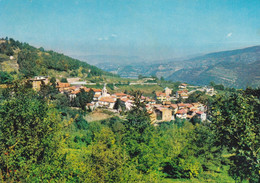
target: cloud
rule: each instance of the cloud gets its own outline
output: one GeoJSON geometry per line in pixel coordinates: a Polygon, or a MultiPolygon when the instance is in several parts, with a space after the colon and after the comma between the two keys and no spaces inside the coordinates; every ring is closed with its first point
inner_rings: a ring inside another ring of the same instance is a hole
{"type": "Polygon", "coordinates": [[[111,34],[110,38],[111,37],[115,38],[118,37],[117,34],[111,34]]]}
{"type": "Polygon", "coordinates": [[[226,37],[227,38],[231,37],[232,36],[232,32],[231,32],[227,34],[226,37]]]}
{"type": "Polygon", "coordinates": [[[118,37],[118,35],[116,34],[111,34],[111,35],[97,38],[98,41],[106,41],[114,39],[118,37]]]}

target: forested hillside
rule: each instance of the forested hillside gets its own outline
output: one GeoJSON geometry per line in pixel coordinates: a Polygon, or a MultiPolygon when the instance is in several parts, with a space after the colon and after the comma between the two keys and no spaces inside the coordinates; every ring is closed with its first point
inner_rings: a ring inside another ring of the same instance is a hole
{"type": "Polygon", "coordinates": [[[36,48],[26,43],[22,43],[11,38],[10,39],[6,38],[7,39],[1,39],[0,46],[0,56],[1,70],[6,70],[4,62],[10,62],[17,63],[19,68],[9,68],[9,70],[14,71],[18,71],[26,77],[30,77],[38,75],[49,75],[50,73],[54,74],[58,74],[62,72],[66,72],[71,76],[76,76],[84,74],[88,76],[113,75],[100,69],[85,62],[82,62],[78,60],[53,51],[47,51],[42,48],[36,48]]]}

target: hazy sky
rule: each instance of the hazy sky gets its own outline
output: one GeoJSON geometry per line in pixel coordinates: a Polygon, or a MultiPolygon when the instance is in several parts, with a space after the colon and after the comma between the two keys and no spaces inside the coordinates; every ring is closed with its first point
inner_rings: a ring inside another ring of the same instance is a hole
{"type": "Polygon", "coordinates": [[[0,0],[0,37],[10,37],[23,42],[27,42],[37,47],[42,47],[64,53],[70,55],[107,55],[138,56],[148,59],[159,59],[179,57],[199,53],[205,53],[215,51],[246,47],[256,45],[260,45],[260,0],[0,0]]]}

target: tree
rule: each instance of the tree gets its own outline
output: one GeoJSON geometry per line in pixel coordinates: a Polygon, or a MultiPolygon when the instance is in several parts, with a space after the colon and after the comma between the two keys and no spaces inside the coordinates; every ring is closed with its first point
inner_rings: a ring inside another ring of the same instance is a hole
{"type": "Polygon", "coordinates": [[[122,101],[121,99],[117,99],[115,103],[114,108],[115,109],[119,111],[119,110],[124,111],[126,107],[125,106],[125,105],[122,101]]]}
{"type": "Polygon", "coordinates": [[[61,78],[60,82],[64,83],[68,83],[67,78],[61,78]]]}
{"type": "Polygon", "coordinates": [[[80,93],[77,94],[74,102],[76,106],[77,107],[81,107],[81,109],[85,111],[86,109],[86,104],[92,102],[94,95],[94,94],[93,90],[88,91],[90,92],[85,92],[85,90],[84,89],[80,89],[80,93]]]}
{"type": "Polygon", "coordinates": [[[212,111],[212,128],[217,136],[217,144],[220,146],[226,146],[231,155],[230,159],[232,163],[229,172],[235,179],[242,182],[245,179],[249,179],[250,182],[256,182],[260,178],[259,174],[260,142],[260,138],[259,134],[260,130],[260,117],[259,113],[260,105],[259,100],[251,96],[248,96],[237,93],[234,93],[229,96],[218,96],[213,104],[212,111]]]}
{"type": "Polygon", "coordinates": [[[164,77],[162,75],[160,79],[161,81],[165,81],[164,77]]]}
{"type": "Polygon", "coordinates": [[[12,82],[13,78],[9,73],[2,71],[0,71],[0,84],[10,84],[12,82]]]}
{"type": "Polygon", "coordinates": [[[216,85],[214,81],[211,81],[209,84],[210,86],[215,87],[215,85],[216,85]]]}
{"type": "Polygon", "coordinates": [[[142,92],[140,91],[136,91],[131,94],[134,96],[134,104],[132,108],[132,110],[130,110],[127,116],[128,123],[127,123],[129,127],[134,128],[136,129],[134,130],[138,130],[139,133],[142,133],[146,128],[150,126],[150,118],[146,110],[145,105],[141,100],[142,92]]]}
{"type": "Polygon", "coordinates": [[[214,88],[217,90],[224,90],[225,89],[224,85],[220,84],[219,85],[215,85],[214,88]]]}
{"type": "Polygon", "coordinates": [[[144,76],[140,74],[139,76],[138,74],[138,79],[143,79],[144,77],[144,76]]]}
{"type": "Polygon", "coordinates": [[[51,86],[54,88],[56,88],[56,78],[55,77],[51,77],[50,82],[51,86]]]}
{"type": "Polygon", "coordinates": [[[54,108],[47,104],[47,102],[30,89],[15,89],[19,91],[12,91],[10,97],[3,101],[0,105],[0,170],[2,173],[4,179],[8,182],[31,182],[30,180],[35,167],[45,164],[46,165],[51,162],[56,155],[60,140],[57,134],[61,120],[59,113],[54,108]]]}
{"type": "Polygon", "coordinates": [[[41,66],[35,61],[39,59],[37,52],[32,52],[26,49],[19,52],[18,57],[17,63],[19,64],[19,71],[26,77],[32,77],[39,74],[41,69],[41,66]]]}
{"type": "Polygon", "coordinates": [[[81,182],[122,182],[123,176],[122,177],[124,163],[123,154],[120,147],[118,147],[115,143],[115,136],[113,132],[112,132],[110,128],[103,128],[100,133],[96,134],[94,141],[94,142],[91,149],[92,149],[91,155],[85,164],[89,164],[90,169],[85,175],[84,181],[81,182]]]}

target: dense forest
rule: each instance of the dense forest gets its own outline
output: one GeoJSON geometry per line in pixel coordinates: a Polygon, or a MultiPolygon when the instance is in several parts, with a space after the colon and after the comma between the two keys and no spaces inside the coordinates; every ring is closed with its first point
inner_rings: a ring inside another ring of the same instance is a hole
{"type": "MultiPolygon", "coordinates": [[[[137,91],[133,92],[135,99],[135,106],[121,117],[113,117],[109,119],[90,123],[85,120],[84,116],[88,115],[88,111],[77,108],[72,108],[68,96],[57,92],[55,85],[46,85],[38,92],[34,91],[26,80],[13,81],[9,87],[2,91],[0,105],[0,182],[142,182],[171,182],[175,180],[197,182],[258,182],[260,177],[259,173],[260,143],[259,133],[260,129],[260,116],[259,89],[250,89],[234,91],[214,96],[209,99],[210,121],[206,123],[196,122],[192,123],[188,121],[178,119],[174,121],[162,123],[158,126],[152,126],[144,104],[140,100],[141,93],[137,91]]],[[[76,96],[82,101],[85,97],[87,101],[91,93],[76,96]]]]}

